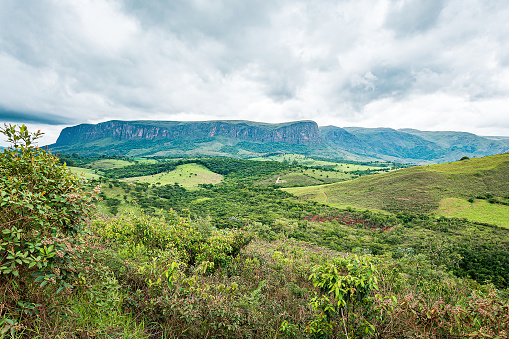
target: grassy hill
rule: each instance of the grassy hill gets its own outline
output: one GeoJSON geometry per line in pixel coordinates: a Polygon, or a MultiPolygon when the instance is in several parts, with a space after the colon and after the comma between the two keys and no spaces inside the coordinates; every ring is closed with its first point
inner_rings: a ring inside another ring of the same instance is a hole
{"type": "Polygon", "coordinates": [[[122,179],[127,182],[147,183],[157,185],[165,185],[178,183],[179,185],[189,189],[190,188],[197,188],[199,184],[218,184],[223,180],[223,176],[213,172],[206,168],[202,165],[194,163],[187,164],[181,165],[172,171],[159,173],[158,174],[122,179]]]}
{"type": "Polygon", "coordinates": [[[509,195],[509,153],[486,157],[469,159],[451,163],[408,168],[387,173],[364,177],[345,182],[309,187],[287,188],[286,191],[303,198],[316,201],[338,207],[350,207],[362,209],[382,210],[392,212],[405,211],[415,213],[433,213],[448,216],[464,217],[473,221],[483,222],[501,225],[509,228],[509,206],[505,205],[508,201],[509,195]]]}

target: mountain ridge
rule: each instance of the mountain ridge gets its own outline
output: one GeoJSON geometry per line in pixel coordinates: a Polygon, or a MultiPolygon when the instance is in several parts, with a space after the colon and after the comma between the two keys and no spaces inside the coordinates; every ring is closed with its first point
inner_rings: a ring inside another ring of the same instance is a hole
{"type": "Polygon", "coordinates": [[[468,132],[440,131],[423,131],[412,129],[373,128],[325,126],[319,127],[315,121],[307,120],[272,124],[243,120],[175,121],[158,121],[146,120],[130,121],[112,120],[97,124],[81,124],[63,129],[56,143],[50,146],[54,151],[64,153],[75,152],[85,155],[99,154],[137,156],[224,156],[247,158],[275,152],[304,154],[310,156],[341,158],[348,160],[379,160],[418,164],[428,164],[454,161],[464,156],[477,157],[509,152],[509,139],[498,137],[482,137],[468,132]]]}

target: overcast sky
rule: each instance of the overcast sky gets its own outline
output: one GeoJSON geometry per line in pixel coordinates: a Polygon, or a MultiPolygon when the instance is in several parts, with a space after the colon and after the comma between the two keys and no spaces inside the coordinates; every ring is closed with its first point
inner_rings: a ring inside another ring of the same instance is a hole
{"type": "Polygon", "coordinates": [[[406,128],[467,131],[482,135],[509,135],[509,2],[505,0],[307,0],[160,0],[0,0],[0,122],[23,123],[47,133],[43,143],[53,143],[63,127],[83,123],[95,123],[113,119],[132,120],[188,120],[241,119],[268,122],[311,119],[322,125],[406,128]]]}

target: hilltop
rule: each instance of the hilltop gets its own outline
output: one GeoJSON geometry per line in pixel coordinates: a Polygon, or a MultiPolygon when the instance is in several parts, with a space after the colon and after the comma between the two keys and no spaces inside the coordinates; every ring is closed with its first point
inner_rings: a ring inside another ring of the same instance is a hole
{"type": "Polygon", "coordinates": [[[320,157],[359,161],[387,161],[411,164],[428,164],[454,161],[464,156],[477,157],[497,154],[509,151],[509,138],[484,137],[462,132],[428,132],[409,129],[396,130],[388,128],[372,128],[350,127],[343,128],[332,126],[319,127],[314,121],[298,121],[275,124],[236,120],[220,121],[222,120],[189,122],[181,121],[110,121],[97,124],[83,124],[63,129],[56,143],[50,146],[53,152],[68,154],[77,153],[82,156],[104,155],[177,157],[188,156],[215,156],[241,158],[245,159],[276,154],[285,154],[289,153],[320,157]]]}
{"type": "Polygon", "coordinates": [[[371,209],[392,212],[404,211],[413,213],[438,214],[464,217],[476,221],[503,225],[508,227],[509,213],[509,153],[486,157],[464,160],[451,163],[413,167],[376,175],[361,177],[350,181],[310,187],[289,188],[285,190],[300,197],[339,207],[351,207],[361,209],[371,209]],[[462,213],[456,213],[459,208],[462,213]]]}

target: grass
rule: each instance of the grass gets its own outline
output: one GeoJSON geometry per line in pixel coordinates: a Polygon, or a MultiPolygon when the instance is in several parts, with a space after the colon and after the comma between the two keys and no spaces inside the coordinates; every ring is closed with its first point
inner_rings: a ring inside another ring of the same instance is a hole
{"type": "Polygon", "coordinates": [[[485,200],[475,200],[474,204],[463,199],[453,198],[443,198],[437,212],[440,215],[451,218],[451,217],[464,218],[471,221],[493,224],[509,229],[509,206],[497,204],[491,204],[485,200]]]}
{"type": "Polygon", "coordinates": [[[155,185],[164,185],[177,183],[182,186],[188,188],[197,188],[199,184],[215,184],[220,183],[223,179],[222,175],[212,172],[201,165],[193,163],[182,165],[177,167],[174,171],[156,174],[154,175],[129,178],[123,179],[123,181],[130,182],[148,183],[155,185]]]}
{"type": "Polygon", "coordinates": [[[327,183],[331,183],[353,179],[354,175],[341,172],[320,170],[318,169],[303,169],[303,170],[280,174],[271,176],[271,177],[260,182],[262,186],[274,185],[275,184],[281,187],[308,186],[317,185],[327,183]]]}
{"type": "Polygon", "coordinates": [[[150,159],[146,158],[135,157],[133,159],[135,163],[144,164],[151,164],[158,163],[158,161],[154,159],[150,159]]]}
{"type": "MultiPolygon", "coordinates": [[[[342,172],[330,171],[324,171],[312,169],[307,169],[303,172],[307,175],[311,177],[322,181],[326,183],[331,182],[342,181],[351,179],[355,176],[354,175],[342,172]]],[[[342,165],[346,165],[348,164],[344,164],[342,165]]],[[[353,166],[357,166],[359,165],[355,165],[353,166]]]]}
{"type": "MultiPolygon", "coordinates": [[[[509,191],[509,154],[502,154],[493,156],[460,161],[448,164],[414,167],[381,174],[361,177],[350,181],[318,186],[291,188],[284,188],[288,192],[294,194],[305,199],[326,203],[332,206],[348,206],[358,209],[373,209],[393,212],[404,211],[415,213],[437,213],[442,201],[447,198],[466,199],[489,192],[498,197],[506,196],[509,191]]],[[[502,219],[491,219],[499,226],[502,219]]]]}
{"type": "Polygon", "coordinates": [[[310,167],[316,167],[333,166],[334,169],[340,171],[355,171],[376,170],[384,168],[382,167],[374,165],[365,166],[367,165],[362,165],[343,163],[324,161],[312,159],[300,154],[282,154],[273,156],[252,158],[251,160],[265,161],[269,160],[282,162],[285,161],[290,162],[297,161],[298,164],[310,167]]]}
{"type": "Polygon", "coordinates": [[[97,179],[101,177],[100,175],[96,174],[94,170],[90,169],[75,167],[68,166],[72,173],[76,174],[81,175],[83,174],[86,179],[97,179]]]}
{"type": "Polygon", "coordinates": [[[480,158],[475,158],[449,163],[428,166],[429,170],[436,172],[454,174],[474,174],[480,172],[494,169],[499,166],[508,161],[509,153],[506,153],[480,158]]]}
{"type": "Polygon", "coordinates": [[[96,170],[105,170],[115,168],[126,167],[124,166],[132,165],[133,163],[129,161],[113,159],[105,159],[101,160],[95,161],[87,166],[90,168],[96,170]]]}

